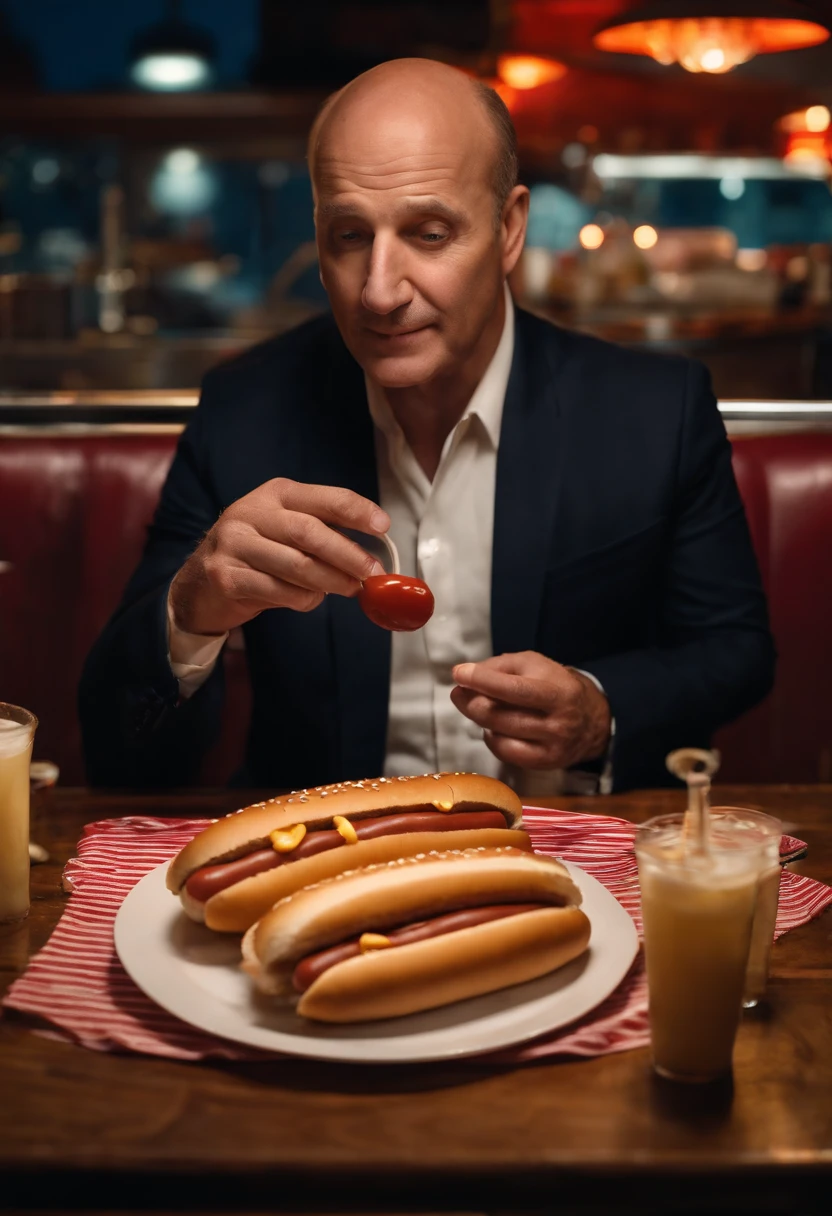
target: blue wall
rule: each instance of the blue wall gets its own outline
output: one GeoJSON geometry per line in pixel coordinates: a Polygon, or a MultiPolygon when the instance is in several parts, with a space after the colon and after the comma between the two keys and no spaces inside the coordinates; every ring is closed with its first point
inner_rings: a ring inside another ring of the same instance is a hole
{"type": "MultiPolygon", "coordinates": [[[[12,33],[26,44],[36,61],[41,86],[48,91],[81,91],[125,87],[129,47],[135,35],[163,18],[167,9],[162,0],[0,0],[0,12],[6,15],[12,33]]],[[[222,88],[244,83],[258,37],[258,0],[184,0],[183,17],[212,35],[217,49],[216,84],[222,88]]]]}

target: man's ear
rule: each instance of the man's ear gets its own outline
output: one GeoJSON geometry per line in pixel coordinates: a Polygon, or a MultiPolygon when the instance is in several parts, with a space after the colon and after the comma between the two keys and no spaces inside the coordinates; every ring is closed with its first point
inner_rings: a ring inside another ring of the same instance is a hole
{"type": "Polygon", "coordinates": [[[528,188],[517,184],[511,192],[503,207],[500,232],[502,245],[503,274],[506,278],[515,267],[522,251],[525,239],[528,220],[530,195],[528,188]]]}

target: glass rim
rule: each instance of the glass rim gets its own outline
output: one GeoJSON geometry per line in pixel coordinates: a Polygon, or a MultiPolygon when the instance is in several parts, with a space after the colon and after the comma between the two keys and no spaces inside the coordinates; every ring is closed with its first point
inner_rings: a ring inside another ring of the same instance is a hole
{"type": "Polygon", "coordinates": [[[750,816],[762,827],[769,825],[770,834],[783,834],[783,825],[779,817],[752,807],[744,807],[732,805],[716,805],[710,807],[710,813],[717,814],[724,812],[736,812],[742,815],[750,816]]]}
{"type": "MultiPolygon", "coordinates": [[[[754,808],[731,806],[726,805],[709,807],[709,815],[713,816],[714,821],[718,822],[723,812],[730,812],[749,817],[759,829],[769,836],[783,836],[783,822],[777,817],[754,808]]],[[[683,823],[686,811],[666,812],[636,825],[636,840],[642,832],[658,831],[663,827],[683,823]]]]}
{"type": "Polygon", "coordinates": [[[35,730],[39,724],[38,719],[34,713],[20,706],[0,701],[0,720],[10,721],[21,727],[21,729],[35,730]]]}
{"type": "MultiPolygon", "coordinates": [[[[683,856],[674,859],[668,855],[668,849],[677,848],[684,838],[681,834],[686,812],[681,811],[655,816],[641,824],[637,825],[634,847],[637,857],[640,852],[661,861],[666,865],[676,865],[685,869],[690,858],[687,849],[683,849],[683,856]],[[673,843],[661,835],[671,828],[679,829],[680,838],[673,843]]],[[[718,837],[710,836],[710,848],[722,856],[732,853],[736,856],[755,854],[765,857],[768,841],[776,837],[778,841],[782,833],[777,833],[767,824],[758,823],[755,818],[755,830],[744,836],[738,833],[731,833],[731,840],[721,844],[718,837]]],[[[714,815],[715,827],[720,819],[714,815]]],[[[772,817],[767,817],[770,822],[778,822],[772,817]]],[[[741,812],[743,808],[729,808],[741,812]]],[[[754,815],[759,813],[749,812],[754,815]]]]}

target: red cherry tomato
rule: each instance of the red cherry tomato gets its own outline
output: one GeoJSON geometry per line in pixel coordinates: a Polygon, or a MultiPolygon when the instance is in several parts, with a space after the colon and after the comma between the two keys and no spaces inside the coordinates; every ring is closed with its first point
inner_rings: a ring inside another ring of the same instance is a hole
{"type": "Polygon", "coordinates": [[[434,611],[434,597],[426,583],[420,579],[394,574],[367,577],[357,598],[361,607],[371,621],[382,628],[393,631],[413,631],[424,626],[434,611]]]}

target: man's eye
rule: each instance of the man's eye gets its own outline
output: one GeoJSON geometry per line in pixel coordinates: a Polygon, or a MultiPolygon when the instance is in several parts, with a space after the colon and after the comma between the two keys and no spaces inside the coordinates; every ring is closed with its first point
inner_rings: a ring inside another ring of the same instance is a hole
{"type": "Polygon", "coordinates": [[[338,234],[338,241],[345,243],[353,243],[361,239],[361,234],[356,231],[350,230],[349,231],[345,231],[338,234]]]}
{"type": "Polygon", "coordinates": [[[443,231],[425,231],[420,234],[420,239],[424,242],[430,244],[437,244],[441,243],[447,239],[447,233],[443,231]]]}

